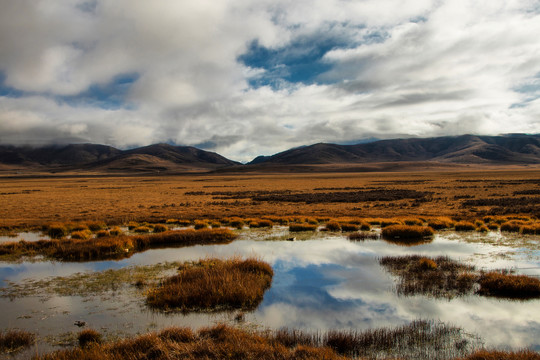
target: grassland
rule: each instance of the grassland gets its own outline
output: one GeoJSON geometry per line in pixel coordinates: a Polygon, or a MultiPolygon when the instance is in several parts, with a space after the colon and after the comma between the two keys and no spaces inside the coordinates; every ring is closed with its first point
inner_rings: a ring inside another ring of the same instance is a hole
{"type": "Polygon", "coordinates": [[[40,226],[53,221],[69,221],[106,220],[110,225],[138,221],[163,222],[168,219],[219,219],[225,217],[260,217],[264,215],[330,217],[350,216],[363,217],[422,216],[426,217],[449,216],[460,220],[497,215],[524,214],[535,216],[540,213],[539,194],[540,170],[507,170],[478,172],[470,171],[444,172],[354,173],[195,175],[140,177],[94,177],[0,178],[0,226],[4,228],[40,226]]]}

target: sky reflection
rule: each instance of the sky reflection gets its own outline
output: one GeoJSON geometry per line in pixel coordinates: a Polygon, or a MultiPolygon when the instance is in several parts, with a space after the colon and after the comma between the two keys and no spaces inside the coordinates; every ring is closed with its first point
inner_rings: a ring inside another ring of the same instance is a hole
{"type": "MultiPolygon", "coordinates": [[[[183,248],[150,250],[123,260],[80,263],[43,262],[15,264],[0,263],[0,279],[18,281],[28,278],[45,278],[51,276],[66,276],[77,272],[96,271],[133,265],[148,265],[160,262],[194,260],[207,257],[257,256],[272,264],[275,274],[272,285],[258,309],[246,315],[246,320],[258,326],[276,328],[285,327],[312,330],[339,329],[366,329],[375,327],[403,325],[417,318],[441,320],[446,323],[462,327],[468,332],[480,335],[488,347],[531,347],[540,351],[540,301],[507,301],[475,296],[462,297],[451,300],[430,298],[423,296],[404,297],[396,295],[394,279],[378,264],[379,257],[413,254],[432,256],[446,255],[452,258],[474,264],[479,268],[540,267],[538,256],[531,256],[531,252],[504,246],[463,241],[458,233],[439,233],[432,243],[411,247],[398,246],[384,241],[351,242],[341,235],[331,234],[305,241],[271,241],[263,240],[283,231],[279,228],[273,232],[260,232],[259,238],[245,231],[239,240],[226,245],[198,246],[183,248]]],[[[132,289],[121,293],[87,298],[54,296],[45,300],[31,297],[14,300],[0,299],[2,328],[14,327],[36,329],[41,334],[56,334],[70,330],[76,331],[72,323],[81,318],[94,327],[133,334],[173,325],[199,327],[221,321],[232,321],[235,313],[213,314],[166,314],[150,311],[145,307],[143,295],[132,289]]],[[[500,234],[494,234],[490,240],[496,242],[502,239],[500,234]]]]}

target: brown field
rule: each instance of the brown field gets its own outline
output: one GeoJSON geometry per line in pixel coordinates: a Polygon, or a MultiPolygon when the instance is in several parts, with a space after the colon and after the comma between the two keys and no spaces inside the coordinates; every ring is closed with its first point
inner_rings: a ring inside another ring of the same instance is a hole
{"type": "Polygon", "coordinates": [[[356,173],[265,174],[218,174],[139,177],[135,176],[114,177],[96,176],[0,178],[0,226],[34,226],[56,221],[78,221],[99,220],[111,223],[126,223],[133,220],[160,222],[169,219],[220,219],[224,217],[299,216],[307,215],[318,218],[347,216],[356,217],[401,217],[418,216],[422,217],[447,216],[457,219],[473,219],[485,216],[520,214],[535,216],[540,215],[540,170],[508,169],[503,170],[475,171],[356,173]]]}

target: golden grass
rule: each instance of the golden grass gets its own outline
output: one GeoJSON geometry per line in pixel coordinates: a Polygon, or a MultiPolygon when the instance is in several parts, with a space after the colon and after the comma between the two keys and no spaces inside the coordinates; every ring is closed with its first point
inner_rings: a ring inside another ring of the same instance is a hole
{"type": "Polygon", "coordinates": [[[101,334],[97,331],[93,329],[85,329],[79,333],[77,337],[79,345],[79,346],[84,347],[99,344],[102,342],[102,338],[101,334]]]}
{"type": "Polygon", "coordinates": [[[318,226],[314,224],[304,223],[302,224],[290,224],[289,227],[289,231],[292,232],[299,232],[312,231],[316,231],[318,227],[318,226]]]}
{"type": "Polygon", "coordinates": [[[206,218],[220,219],[238,216],[248,218],[273,217],[285,219],[310,215],[317,219],[345,217],[386,218],[392,217],[415,218],[420,214],[428,218],[442,216],[466,218],[507,216],[520,213],[531,218],[536,208],[529,209],[524,207],[504,208],[493,206],[462,207],[464,196],[476,197],[481,193],[490,198],[512,197],[514,192],[537,188],[534,182],[540,178],[540,170],[515,170],[506,168],[500,171],[466,171],[444,172],[352,173],[266,174],[218,174],[170,176],[89,177],[79,176],[60,178],[0,178],[0,186],[7,195],[2,195],[2,206],[0,210],[0,226],[28,226],[41,225],[55,221],[78,223],[89,220],[107,220],[108,225],[116,225],[132,221],[158,223],[172,219],[173,223],[184,226],[189,224],[178,222],[206,218]],[[295,193],[324,193],[329,191],[314,189],[323,188],[345,188],[349,187],[385,189],[389,188],[433,192],[433,196],[427,201],[419,203],[405,199],[390,202],[376,201],[361,203],[287,203],[257,202],[249,198],[217,200],[205,187],[220,186],[227,184],[231,192],[289,191],[295,193]],[[202,194],[187,196],[186,192],[202,192],[202,194]],[[25,189],[40,190],[24,194],[25,189]],[[426,181],[418,182],[419,177],[426,181]]]}
{"type": "Polygon", "coordinates": [[[414,240],[421,239],[433,236],[435,232],[431,227],[427,227],[415,225],[390,225],[383,228],[382,231],[382,237],[389,239],[393,239],[414,240]]]}
{"type": "Polygon", "coordinates": [[[525,299],[536,298],[540,297],[540,280],[529,276],[521,275],[504,274],[500,272],[489,272],[481,275],[479,280],[480,288],[478,292],[483,295],[508,298],[525,299]]]}
{"type": "Polygon", "coordinates": [[[455,222],[454,227],[455,231],[474,231],[476,228],[475,224],[469,221],[460,221],[456,223],[455,222]]]}
{"type": "Polygon", "coordinates": [[[70,359],[89,360],[145,360],[149,359],[158,360],[183,359],[190,360],[202,359],[211,360],[233,359],[260,360],[313,360],[317,359],[334,360],[346,359],[327,347],[300,345],[292,347],[287,347],[263,334],[250,332],[220,324],[212,327],[202,328],[197,333],[188,328],[169,328],[156,333],[151,333],[115,342],[58,351],[50,354],[36,357],[36,360],[66,360],[70,359]]]}
{"type": "Polygon", "coordinates": [[[262,301],[264,293],[271,285],[273,275],[273,271],[270,265],[258,259],[252,258],[246,259],[235,258],[227,260],[207,259],[181,266],[178,274],[165,280],[158,286],[149,291],[147,297],[147,303],[150,307],[165,310],[173,309],[183,311],[209,311],[238,309],[247,310],[253,309],[262,301]]]}

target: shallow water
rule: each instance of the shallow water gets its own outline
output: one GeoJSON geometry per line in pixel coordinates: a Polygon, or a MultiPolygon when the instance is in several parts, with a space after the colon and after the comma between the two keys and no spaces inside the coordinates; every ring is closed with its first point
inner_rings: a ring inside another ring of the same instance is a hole
{"type": "Polygon", "coordinates": [[[51,238],[39,232],[21,232],[19,233],[14,234],[11,236],[0,236],[0,243],[11,242],[17,242],[23,240],[31,242],[33,241],[44,240],[48,240],[51,238]]]}
{"type": "MultiPolygon", "coordinates": [[[[378,263],[379,258],[388,255],[417,254],[431,256],[445,255],[483,269],[516,268],[518,272],[540,275],[540,254],[538,250],[500,245],[509,242],[509,236],[498,233],[478,234],[439,233],[431,243],[409,247],[392,244],[382,240],[359,242],[351,242],[340,234],[323,233],[295,235],[300,239],[309,236],[310,240],[286,241],[269,240],[290,237],[285,227],[275,227],[272,231],[251,230],[242,232],[240,239],[227,245],[197,246],[183,248],[150,250],[120,261],[107,261],[80,263],[41,262],[16,264],[0,263],[0,278],[15,282],[27,279],[41,279],[53,276],[65,276],[79,272],[96,271],[133,265],[148,265],[160,262],[194,260],[206,257],[257,256],[270,263],[275,273],[272,286],[266,293],[262,304],[254,311],[245,315],[247,325],[265,328],[289,327],[310,330],[341,329],[364,329],[405,324],[415,319],[434,319],[462,327],[468,332],[479,335],[488,347],[530,347],[540,351],[540,301],[513,301],[492,299],[473,295],[450,300],[429,298],[424,296],[403,297],[395,295],[395,281],[378,263]]],[[[89,297],[71,296],[34,296],[14,299],[0,298],[0,328],[19,328],[37,332],[40,337],[39,351],[49,350],[54,341],[45,338],[52,335],[56,341],[63,339],[66,333],[80,331],[73,323],[77,320],[84,320],[89,326],[111,336],[141,333],[169,326],[189,326],[196,328],[218,322],[232,322],[236,313],[200,314],[166,314],[148,310],[144,304],[144,294],[133,286],[122,290],[89,297]]],[[[8,286],[4,280],[0,286],[8,286]]]]}

